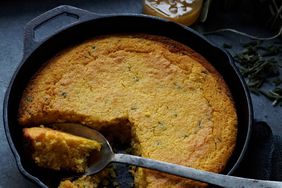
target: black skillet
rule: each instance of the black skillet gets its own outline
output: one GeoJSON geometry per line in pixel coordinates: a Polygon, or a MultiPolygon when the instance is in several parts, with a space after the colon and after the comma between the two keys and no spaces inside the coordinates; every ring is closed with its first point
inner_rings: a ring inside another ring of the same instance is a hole
{"type": "Polygon", "coordinates": [[[22,139],[22,131],[17,121],[17,113],[21,96],[24,89],[31,78],[46,60],[53,56],[59,51],[70,45],[81,42],[85,39],[100,35],[115,33],[145,33],[165,36],[187,45],[205,57],[220,73],[224,78],[230,89],[235,102],[236,107],[239,120],[237,144],[236,149],[223,173],[228,174],[234,173],[246,152],[250,137],[253,115],[251,101],[248,91],[244,82],[237,70],[230,55],[223,50],[209,42],[205,37],[190,28],[162,19],[141,15],[98,15],[84,10],[69,6],[59,6],[35,18],[26,25],[24,39],[24,54],[21,62],[11,80],[5,96],[4,105],[4,124],[7,138],[16,160],[17,165],[21,173],[41,187],[57,186],[62,174],[51,171],[45,170],[38,168],[25,158],[22,139]],[[72,17],[75,21],[46,39],[40,41],[36,41],[34,35],[35,31],[48,22],[59,16],[72,17]]]}

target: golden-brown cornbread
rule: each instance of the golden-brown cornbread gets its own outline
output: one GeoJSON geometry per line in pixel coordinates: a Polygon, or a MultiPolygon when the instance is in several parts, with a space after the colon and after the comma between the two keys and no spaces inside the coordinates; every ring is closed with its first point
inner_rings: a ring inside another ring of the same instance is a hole
{"type": "Polygon", "coordinates": [[[99,187],[100,182],[103,177],[103,176],[107,175],[103,172],[97,175],[91,176],[84,176],[73,181],[69,180],[65,180],[60,182],[60,184],[58,188],[95,188],[99,187]]]}
{"type": "Polygon", "coordinates": [[[29,146],[32,150],[32,157],[35,162],[38,166],[50,168],[56,170],[62,170],[60,169],[70,170],[76,172],[84,172],[87,166],[87,160],[90,155],[95,151],[99,151],[102,145],[95,141],[54,130],[48,128],[38,127],[31,128],[23,128],[24,139],[29,142],[29,146]]]}
{"type": "Polygon", "coordinates": [[[83,177],[77,180],[73,181],[67,180],[63,180],[65,181],[60,182],[60,184],[58,188],[97,188],[100,182],[100,179],[96,177],[86,176],[83,177]]]}
{"type": "MultiPolygon", "coordinates": [[[[184,45],[164,37],[145,35],[116,35],[96,38],[62,51],[48,61],[42,69],[36,74],[27,87],[22,98],[19,111],[19,122],[24,126],[58,122],[77,122],[91,126],[99,130],[105,127],[121,126],[118,122],[129,121],[131,125],[132,145],[138,155],[146,157],[215,172],[222,171],[233,151],[235,146],[237,131],[237,117],[233,102],[227,87],[222,78],[214,68],[200,55],[184,45]]],[[[177,177],[149,170],[138,168],[135,174],[135,187],[187,187],[196,185],[194,182],[177,177]]]]}

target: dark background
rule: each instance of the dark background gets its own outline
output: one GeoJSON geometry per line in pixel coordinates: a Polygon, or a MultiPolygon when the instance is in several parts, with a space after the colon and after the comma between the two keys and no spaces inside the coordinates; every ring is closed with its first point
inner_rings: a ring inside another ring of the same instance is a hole
{"type": "MultiPolygon", "coordinates": [[[[11,77],[21,60],[23,53],[23,36],[25,24],[33,18],[42,13],[59,5],[65,4],[74,6],[98,13],[108,14],[127,13],[142,13],[142,1],[136,0],[103,0],[63,1],[57,1],[45,0],[43,1],[4,1],[0,2],[0,104],[0,114],[3,114],[3,110],[2,105],[6,89],[9,83],[11,77]]],[[[198,23],[192,27],[200,32],[210,31],[214,29],[223,28],[234,28],[254,35],[263,36],[269,36],[277,33],[277,28],[270,29],[269,24],[266,23],[269,17],[266,10],[266,6],[261,4],[259,0],[245,1],[240,2],[239,0],[234,3],[221,0],[213,0],[207,21],[204,23],[198,23]]],[[[0,187],[37,187],[24,178],[17,169],[14,158],[8,144],[5,136],[2,117],[0,123],[0,187]]],[[[271,127],[274,135],[282,135],[282,129],[281,106],[273,107],[270,101],[261,96],[252,95],[255,119],[266,121],[271,127]]],[[[229,51],[233,54],[241,50],[241,43],[249,41],[249,39],[232,33],[222,33],[224,34],[208,35],[207,38],[214,43],[221,47],[223,43],[232,44],[233,48],[229,51]]],[[[44,36],[55,29],[47,26],[41,29],[39,35],[44,36]]],[[[281,37],[277,39],[266,43],[281,42],[281,37]]]]}

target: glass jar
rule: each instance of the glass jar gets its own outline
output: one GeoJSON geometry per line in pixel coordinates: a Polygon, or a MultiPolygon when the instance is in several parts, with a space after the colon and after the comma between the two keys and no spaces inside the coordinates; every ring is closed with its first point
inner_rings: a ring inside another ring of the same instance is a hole
{"type": "Polygon", "coordinates": [[[160,17],[168,19],[186,25],[190,25],[194,23],[198,18],[200,14],[202,5],[203,4],[203,0],[144,0],[144,4],[143,11],[146,14],[160,17]]]}

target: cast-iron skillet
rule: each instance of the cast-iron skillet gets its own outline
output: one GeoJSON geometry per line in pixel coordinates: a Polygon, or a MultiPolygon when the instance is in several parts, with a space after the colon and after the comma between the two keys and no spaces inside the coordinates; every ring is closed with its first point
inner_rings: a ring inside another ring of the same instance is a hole
{"type": "Polygon", "coordinates": [[[189,28],[166,20],[143,15],[98,15],[84,10],[69,6],[59,6],[37,17],[26,25],[24,40],[24,53],[22,61],[13,76],[7,90],[4,102],[4,122],[6,134],[9,143],[16,160],[20,172],[35,183],[42,187],[56,186],[61,177],[60,173],[41,169],[37,167],[24,157],[22,137],[22,131],[20,126],[17,121],[17,115],[20,99],[24,89],[31,78],[35,73],[47,59],[53,56],[59,51],[70,45],[81,42],[85,39],[100,35],[115,33],[145,33],[165,36],[187,45],[205,57],[220,73],[224,78],[230,89],[235,102],[236,107],[239,120],[238,129],[237,147],[224,172],[226,174],[232,174],[238,166],[246,151],[250,136],[253,117],[252,107],[248,91],[242,78],[235,67],[231,57],[223,50],[215,46],[200,34],[189,28]],[[42,25],[48,22],[54,18],[62,15],[68,17],[73,17],[75,21],[54,34],[50,37],[41,41],[36,41],[34,37],[35,31],[42,25]]]}

